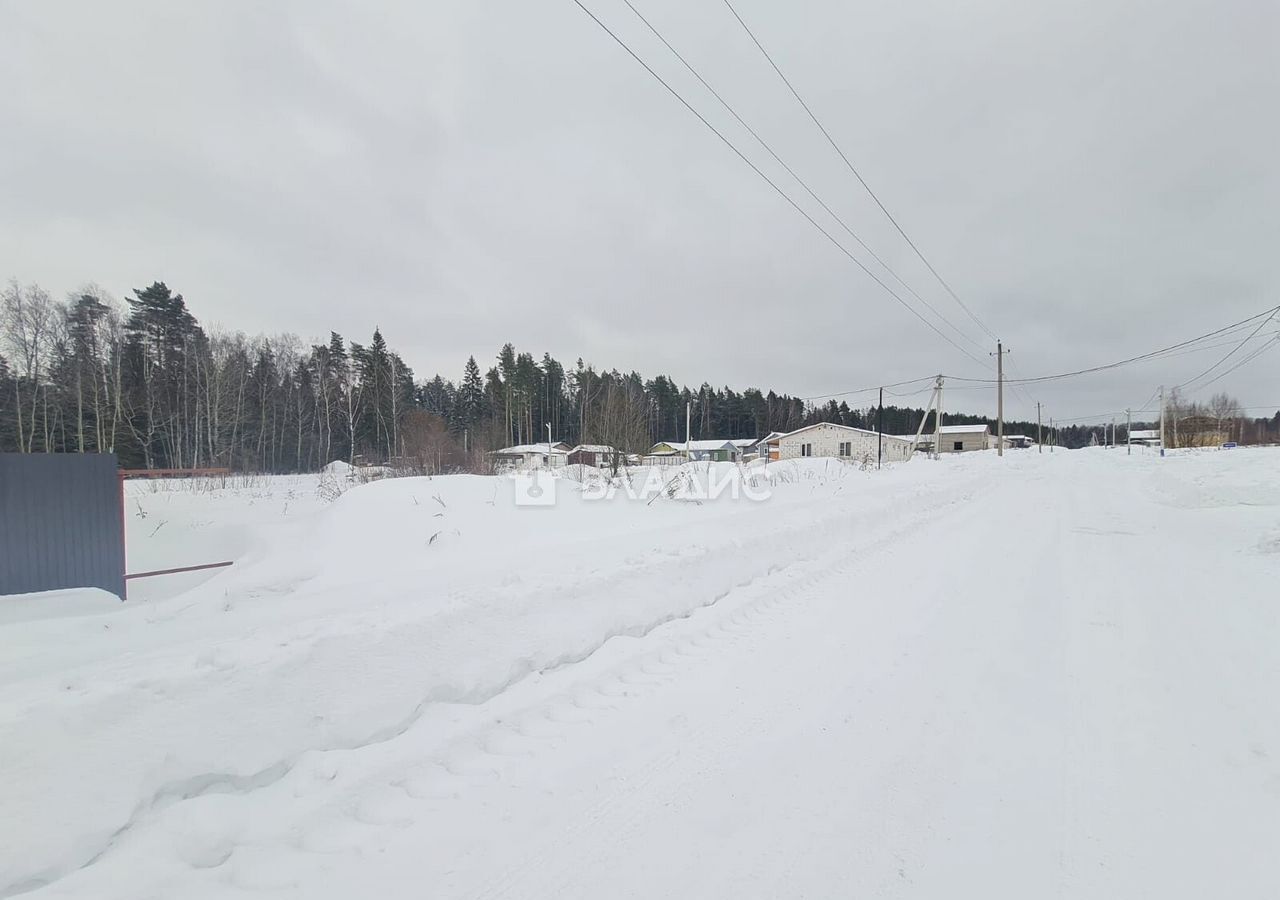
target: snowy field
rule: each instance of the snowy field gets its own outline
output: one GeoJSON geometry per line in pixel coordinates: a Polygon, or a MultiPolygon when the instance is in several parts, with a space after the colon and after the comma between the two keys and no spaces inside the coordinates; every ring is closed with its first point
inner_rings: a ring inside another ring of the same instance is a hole
{"type": "Polygon", "coordinates": [[[1280,883],[1280,449],[1157,455],[1100,450],[974,454],[868,472],[821,459],[776,464],[718,498],[589,499],[577,483],[558,481],[554,505],[518,506],[520,482],[475,476],[388,480],[346,490],[321,476],[129,484],[130,571],[234,558],[231,569],[134,582],[128,604],[62,597],[42,615],[0,600],[0,897],[155,898],[262,897],[610,898],[614,897],[1273,898],[1280,883]]]}

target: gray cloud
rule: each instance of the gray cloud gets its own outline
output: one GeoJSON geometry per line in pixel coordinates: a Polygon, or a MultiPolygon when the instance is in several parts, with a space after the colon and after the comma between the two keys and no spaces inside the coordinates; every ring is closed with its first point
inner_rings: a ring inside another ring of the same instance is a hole
{"type": "MultiPolygon", "coordinates": [[[[93,279],[119,295],[159,277],[183,292],[200,319],[250,331],[366,336],[377,323],[420,375],[456,375],[469,352],[485,360],[501,343],[675,378],[816,394],[935,372],[980,375],[984,372],[925,328],[824,240],[568,1],[404,4],[85,2],[0,6],[0,31],[7,36],[0,96],[0,272],[61,292],[93,279]]],[[[1052,6],[1012,2],[884,4],[739,2],[739,7],[872,185],[969,305],[1011,345],[1017,375],[1075,369],[1168,344],[1280,303],[1280,233],[1278,9],[1274,3],[1130,0],[1052,6]]],[[[876,251],[961,329],[983,338],[883,220],[718,1],[634,1],[876,251]]],[[[1061,417],[1121,408],[1201,370],[1218,350],[1030,391],[1061,417]]],[[[589,4],[771,175],[779,172],[617,0],[589,4]]],[[[1280,403],[1267,356],[1220,383],[1247,403],[1280,403]]],[[[992,409],[990,392],[954,392],[955,406],[992,409]]],[[[1012,413],[1028,414],[1026,397],[1013,397],[1012,413]]]]}

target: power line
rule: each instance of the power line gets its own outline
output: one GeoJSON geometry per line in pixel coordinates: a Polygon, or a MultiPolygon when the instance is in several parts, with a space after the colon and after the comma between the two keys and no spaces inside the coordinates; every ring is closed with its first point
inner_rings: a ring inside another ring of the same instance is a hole
{"type": "MultiPolygon", "coordinates": [[[[1174,387],[1176,389],[1181,389],[1205,376],[1223,364],[1258,334],[1277,314],[1274,310],[1271,315],[1262,321],[1251,333],[1238,343],[1226,354],[1219,360],[1196,376],[1174,387]]],[[[1215,378],[1200,387],[1202,388],[1218,380],[1215,378]]],[[[1218,377],[1227,373],[1223,372],[1218,377]]],[[[1265,341],[1262,347],[1266,346],[1265,341]]]]}
{"type": "Polygon", "coordinates": [[[918,378],[886,384],[826,394],[796,398],[805,401],[832,399],[858,394],[875,392],[883,388],[887,393],[890,388],[899,387],[924,381],[931,381],[935,379],[935,374],[918,378]]]}
{"type": "Polygon", "coordinates": [[[762,179],[842,253],[852,261],[893,298],[937,334],[967,357],[980,365],[984,363],[942,331],[894,291],[785,192],[646,62],[622,39],[579,0],[572,1],[638,63],[762,179]]]}
{"type": "Polygon", "coordinates": [[[909,293],[958,335],[980,349],[981,345],[969,335],[960,329],[916,291],[893,269],[812,189],[753,127],[745,121],[733,107],[633,4],[631,0],[622,1],[649,30],[675,57],[689,72],[751,136],[800,186],[826,212],[887,272],[909,293]]]}
{"type": "Polygon", "coordinates": [[[726,6],[786,86],[868,194],[919,258],[948,293],[973,321],[994,340],[998,340],[997,336],[975,315],[929,261],[871,188],[816,115],[739,14],[729,0],[723,0],[726,6]]]}
{"type": "MultiPolygon", "coordinates": [[[[1133,408],[1126,410],[1120,410],[1098,414],[1094,414],[1070,418],[1056,418],[1054,423],[1059,424],[1091,423],[1097,420],[1102,420],[1115,418],[1133,412],[1149,412],[1156,411],[1156,408],[1147,409],[1145,408],[1133,408]]],[[[1100,422],[1097,424],[1104,424],[1100,422]]]]}
{"type": "MultiPolygon", "coordinates": [[[[1170,352],[1184,348],[1209,338],[1216,337],[1239,328],[1260,318],[1274,316],[1280,309],[1278,305],[1246,319],[1188,340],[1157,350],[1111,363],[1058,374],[1018,379],[1005,383],[1031,384],[1059,380],[1113,369],[1154,358],[1170,352]]],[[[994,384],[995,380],[965,378],[957,376],[947,376],[951,379],[972,382],[994,384]]]]}
{"type": "MultiPolygon", "coordinates": [[[[1250,317],[1188,340],[1161,349],[1108,364],[1056,375],[1017,379],[1005,379],[1006,385],[1032,384],[1064,379],[1116,368],[1137,362],[1157,357],[1182,355],[1171,351],[1191,352],[1187,349],[1200,342],[1239,330],[1260,318],[1267,317],[1267,322],[1280,311],[1280,305],[1250,317]]],[[[964,384],[949,386],[950,391],[985,390],[996,381],[989,379],[981,379],[950,375],[944,375],[948,381],[958,381],[964,384]]],[[[1280,342],[1280,332],[1275,332],[1271,340],[1265,343],[1232,367],[1201,387],[1205,387],[1255,358],[1268,348],[1280,342]]],[[[801,398],[805,402],[871,392],[879,390],[881,385],[801,398]]],[[[924,376],[883,386],[887,388],[899,387],[931,380],[936,376],[924,376]]],[[[1144,411],[1157,393],[1158,389],[1139,407],[1135,407],[1133,411],[1144,411]]],[[[1227,344],[1215,344],[1210,346],[1219,347],[1227,344]]],[[[1117,413],[1109,413],[1104,415],[1118,415],[1122,410],[1117,413]]],[[[1061,422],[1069,422],[1074,420],[1057,420],[1061,422]]]]}
{"type": "Polygon", "coordinates": [[[1212,379],[1200,385],[1196,390],[1202,390],[1207,387],[1252,361],[1264,352],[1274,346],[1280,341],[1280,336],[1269,340],[1258,347],[1247,356],[1228,369],[1220,373],[1212,379]]]}

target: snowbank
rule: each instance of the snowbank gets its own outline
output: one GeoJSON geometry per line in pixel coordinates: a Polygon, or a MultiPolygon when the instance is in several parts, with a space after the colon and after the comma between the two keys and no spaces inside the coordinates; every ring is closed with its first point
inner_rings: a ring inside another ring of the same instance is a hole
{"type": "MultiPolygon", "coordinates": [[[[118,834],[176,799],[279,778],[309,752],[357,747],[386,740],[438,704],[479,704],[526,676],[586,658],[615,635],[637,635],[708,604],[736,586],[832,550],[832,539],[858,540],[890,504],[919,492],[918,478],[876,479],[852,469],[806,461],[775,469],[771,497],[756,501],[739,496],[632,498],[584,499],[584,485],[557,478],[554,505],[520,506],[518,478],[459,475],[386,480],[358,486],[309,513],[280,515],[282,498],[274,493],[260,501],[270,523],[237,529],[254,537],[235,565],[175,598],[125,606],[105,629],[95,619],[19,624],[6,627],[0,661],[0,768],[13,774],[5,788],[0,888],[55,880],[100,854],[118,834]]],[[[210,503],[239,517],[253,507],[228,496],[210,503]]]]}
{"type": "MultiPolygon", "coordinates": [[[[509,748],[473,741],[468,752],[438,749],[446,733],[464,743],[514,695],[537,695],[538,687],[748,598],[762,603],[714,626],[722,636],[749,619],[769,622],[762,598],[801,590],[818,573],[862,563],[790,611],[796,642],[767,644],[771,625],[755,630],[771,666],[751,687],[762,692],[790,659],[862,666],[857,685],[821,679],[780,683],[769,695],[769,716],[815,705],[803,754],[827,754],[851,796],[876,797],[893,785],[869,836],[929,812],[951,783],[1013,778],[1023,794],[1054,785],[1030,763],[1067,747],[1059,732],[1012,728],[1019,715],[1054,726],[1096,718],[1103,730],[1071,732],[1075,754],[1107,773],[1102,735],[1170,706],[1165,684],[1193,659],[1200,635],[1217,634],[1208,659],[1236,658],[1176,683],[1210,708],[1233,756],[1263,771],[1231,711],[1213,705],[1216,695],[1247,697],[1241,716],[1274,693],[1263,667],[1276,627],[1258,590],[1280,544],[1271,510],[1280,456],[1239,453],[1167,458],[1057,452],[919,459],[878,473],[818,458],[750,467],[698,464],[654,476],[677,489],[645,497],[620,489],[593,500],[590,484],[556,477],[550,495],[529,496],[527,478],[464,476],[387,480],[352,488],[331,502],[315,499],[315,482],[284,481],[142,502],[148,524],[164,513],[162,534],[237,532],[237,565],[176,596],[120,605],[112,613],[7,623],[0,632],[0,896],[49,884],[58,896],[214,896],[234,890],[274,890],[308,897],[332,871],[353,877],[372,866],[403,824],[387,792],[410,801],[422,781],[480,824],[469,792],[497,782],[486,810],[523,796],[525,842],[549,804],[538,766],[510,784],[474,758],[509,748]],[[1074,652],[1093,706],[1066,710],[1058,693],[1040,702],[1024,673],[1059,677],[1074,652]],[[873,739],[899,722],[891,676],[905,669],[918,716],[885,749],[873,739]],[[437,773],[437,780],[397,773],[365,782],[365,772],[399,754],[437,773]],[[1148,571],[1199,552],[1194,566],[1147,589],[1148,571]],[[1115,682],[1098,662],[1159,659],[1115,682]],[[849,758],[883,749],[860,783],[849,758]],[[871,741],[832,749],[828,742],[856,727],[871,741]],[[965,752],[932,756],[919,749],[950,738],[965,752]],[[303,827],[294,824],[319,805],[342,812],[303,827]],[[995,638],[1017,651],[1007,659],[990,653],[995,638]],[[712,495],[713,476],[730,487],[712,495]]],[[[694,745],[685,779],[668,787],[677,806],[743,746],[761,714],[733,681],[686,681],[633,730],[630,747],[664,739],[668,759],[694,745]],[[705,737],[696,718],[737,703],[722,735],[705,737]],[[680,695],[705,700],[682,722],[668,710],[680,695]]],[[[974,811],[963,803],[946,819],[894,835],[928,858],[974,811]]],[[[626,801],[607,766],[582,791],[585,813],[626,801]]],[[[986,790],[965,794],[965,802],[998,806],[1019,827],[1038,810],[986,790]]],[[[696,634],[680,652],[659,652],[634,678],[662,677],[684,653],[706,652],[696,634]]],[[[419,853],[460,822],[429,806],[436,831],[402,831],[419,853]]],[[[687,823],[779,821],[776,815],[728,817],[713,795],[687,823]]],[[[574,706],[553,706],[519,726],[532,734],[574,706]]],[[[814,778],[805,810],[831,812],[830,796],[814,778]]],[[[1189,719],[1156,719],[1172,748],[1189,719]]],[[[1138,764],[1152,768],[1138,732],[1125,732],[1138,764]]],[[[797,741],[757,746],[760,767],[797,741]]],[[[787,809],[789,781],[778,780],[770,813],[787,809]]],[[[526,735],[488,730],[520,753],[526,735]]],[[[481,863],[469,844],[448,865],[481,863]]],[[[1229,781],[1247,807],[1254,782],[1229,781]]],[[[1084,825],[1070,824],[1077,848],[1090,846],[1084,825]]],[[[660,765],[636,762],[640,787],[660,765]]],[[[1183,754],[1176,764],[1201,772],[1200,758],[1183,754]]],[[[748,642],[737,668],[759,665],[748,642]]],[[[1160,796],[1151,781],[1133,803],[1160,796]]],[[[573,811],[579,834],[596,826],[573,811]]],[[[517,856],[537,856],[537,845],[521,843],[517,856]]],[[[743,849],[764,860],[765,843],[743,849]]],[[[626,669],[615,690],[631,690],[626,669]]],[[[1061,811],[1050,829],[1061,839],[1061,811]]]]}
{"type": "Polygon", "coordinates": [[[0,625],[49,619],[98,614],[117,611],[121,608],[121,600],[109,592],[94,588],[85,588],[0,596],[0,625]]]}

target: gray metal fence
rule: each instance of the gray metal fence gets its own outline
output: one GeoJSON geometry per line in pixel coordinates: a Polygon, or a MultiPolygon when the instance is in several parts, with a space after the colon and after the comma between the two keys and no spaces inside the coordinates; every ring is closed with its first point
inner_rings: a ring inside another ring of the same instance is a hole
{"type": "Polygon", "coordinates": [[[0,595],[79,587],[98,587],[124,597],[124,542],[120,487],[115,454],[0,454],[0,595]]]}

